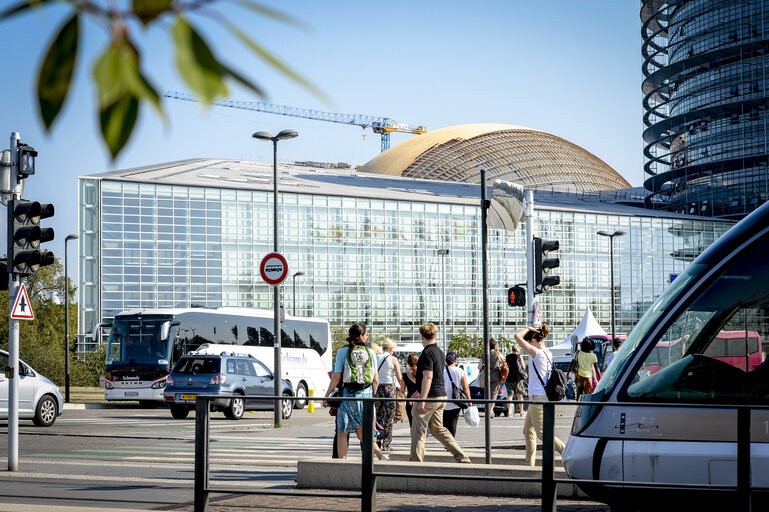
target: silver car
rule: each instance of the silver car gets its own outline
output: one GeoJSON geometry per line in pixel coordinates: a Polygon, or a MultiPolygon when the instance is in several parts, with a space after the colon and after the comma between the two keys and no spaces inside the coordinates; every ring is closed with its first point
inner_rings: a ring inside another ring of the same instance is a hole
{"type": "MultiPolygon", "coordinates": [[[[51,426],[62,412],[64,400],[60,388],[47,378],[38,373],[22,361],[20,361],[19,392],[19,419],[32,419],[35,425],[42,426],[51,426]]],[[[4,370],[9,364],[9,353],[0,349],[0,419],[8,420],[9,381],[5,376],[4,370]]]]}

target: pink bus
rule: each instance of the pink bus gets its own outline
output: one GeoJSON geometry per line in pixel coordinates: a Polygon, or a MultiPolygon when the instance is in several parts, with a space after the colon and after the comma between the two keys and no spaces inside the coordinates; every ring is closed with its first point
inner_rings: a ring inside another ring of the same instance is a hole
{"type": "Polygon", "coordinates": [[[703,354],[725,362],[744,371],[752,371],[760,365],[764,359],[760,335],[755,331],[721,331],[709,345],[703,354]]]}

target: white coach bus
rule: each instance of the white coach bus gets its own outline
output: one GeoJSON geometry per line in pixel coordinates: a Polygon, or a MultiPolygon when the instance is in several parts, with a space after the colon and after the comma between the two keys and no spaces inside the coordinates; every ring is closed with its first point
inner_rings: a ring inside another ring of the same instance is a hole
{"type": "MultiPolygon", "coordinates": [[[[193,350],[221,351],[221,346],[241,346],[260,360],[273,371],[274,363],[274,318],[271,310],[230,307],[212,309],[199,308],[185,309],[149,309],[124,311],[116,315],[112,323],[98,324],[93,331],[94,341],[99,341],[101,327],[111,327],[106,349],[105,382],[105,399],[109,401],[137,400],[144,405],[162,403],[166,377],[180,357],[193,350]]],[[[313,389],[316,395],[324,394],[330,381],[332,366],[329,326],[327,320],[287,316],[281,327],[281,367],[284,379],[289,380],[298,398],[307,396],[308,390],[313,389]]],[[[307,403],[299,400],[295,407],[302,408],[307,403]]]]}

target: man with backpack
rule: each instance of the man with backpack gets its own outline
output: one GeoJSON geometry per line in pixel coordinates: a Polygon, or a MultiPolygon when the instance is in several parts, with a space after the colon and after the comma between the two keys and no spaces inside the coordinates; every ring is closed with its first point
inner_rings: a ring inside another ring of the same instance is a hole
{"type": "MultiPolygon", "coordinates": [[[[552,355],[545,345],[545,339],[549,333],[547,325],[543,323],[540,329],[526,327],[514,335],[517,344],[529,354],[528,384],[529,400],[545,402],[549,400],[546,391],[546,386],[553,373],[553,359],[552,355]]],[[[530,405],[526,417],[523,429],[526,451],[525,463],[530,466],[535,466],[536,438],[543,439],[543,407],[539,405],[530,405]]],[[[558,438],[554,436],[553,441],[555,450],[561,455],[564,450],[564,443],[558,438]]]]}
{"type": "Polygon", "coordinates": [[[436,343],[437,327],[432,323],[426,323],[420,327],[420,333],[424,349],[418,359],[416,377],[417,391],[413,393],[412,398],[433,398],[445,400],[441,402],[416,402],[412,405],[411,450],[410,461],[423,461],[425,446],[426,431],[429,425],[431,434],[435,439],[442,443],[453,456],[457,462],[466,463],[471,462],[448,430],[443,424],[443,413],[447,398],[444,385],[445,356],[436,343]]]}

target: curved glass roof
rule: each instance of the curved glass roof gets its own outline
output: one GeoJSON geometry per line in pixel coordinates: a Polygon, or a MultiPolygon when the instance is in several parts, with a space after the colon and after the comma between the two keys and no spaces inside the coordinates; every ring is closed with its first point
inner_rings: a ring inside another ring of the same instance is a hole
{"type": "Polygon", "coordinates": [[[480,180],[480,169],[486,169],[487,179],[496,178],[519,183],[525,187],[542,188],[560,191],[587,192],[630,187],[629,183],[607,164],[583,148],[551,134],[530,128],[505,124],[478,123],[448,127],[428,132],[401,143],[371,160],[359,170],[363,172],[427,179],[476,183],[480,180]]]}

